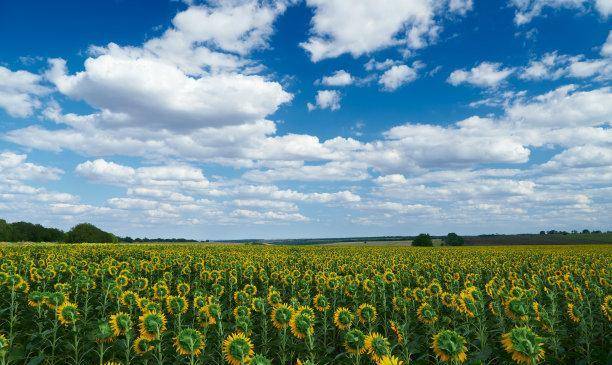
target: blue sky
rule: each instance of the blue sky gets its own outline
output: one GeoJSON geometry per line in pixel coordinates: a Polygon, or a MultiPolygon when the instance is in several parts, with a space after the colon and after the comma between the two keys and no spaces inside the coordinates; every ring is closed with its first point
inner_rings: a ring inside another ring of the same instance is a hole
{"type": "Polygon", "coordinates": [[[85,220],[121,235],[200,238],[297,237],[416,234],[533,232],[543,229],[611,229],[612,185],[612,65],[611,0],[535,0],[487,1],[470,0],[250,1],[114,1],[0,2],[0,216],[10,221],[26,220],[66,229],[85,220]]]}

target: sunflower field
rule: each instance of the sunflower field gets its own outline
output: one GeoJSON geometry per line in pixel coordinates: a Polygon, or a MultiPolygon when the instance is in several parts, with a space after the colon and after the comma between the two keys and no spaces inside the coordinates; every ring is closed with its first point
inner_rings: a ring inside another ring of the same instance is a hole
{"type": "Polygon", "coordinates": [[[612,362],[612,246],[545,246],[420,248],[384,246],[290,247],[187,244],[101,245],[22,244],[0,246],[0,364],[231,364],[385,364],[608,364],[612,362]]]}

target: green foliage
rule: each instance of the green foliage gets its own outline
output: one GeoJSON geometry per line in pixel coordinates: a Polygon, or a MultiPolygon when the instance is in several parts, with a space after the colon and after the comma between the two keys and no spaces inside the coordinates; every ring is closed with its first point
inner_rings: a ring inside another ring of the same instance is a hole
{"type": "Polygon", "coordinates": [[[80,243],[84,242],[93,243],[110,243],[118,241],[116,237],[112,234],[101,230],[93,225],[88,223],[82,223],[73,227],[70,231],[66,233],[66,242],[71,243],[80,243]]]}
{"type": "Polygon", "coordinates": [[[12,240],[11,239],[12,232],[11,227],[5,220],[0,219],[0,242],[4,242],[12,240]]]}
{"type": "MultiPolygon", "coordinates": [[[[58,229],[52,228],[46,228],[39,224],[34,224],[27,222],[16,222],[9,224],[7,229],[3,228],[3,224],[0,223],[0,232],[8,232],[8,237],[7,241],[20,242],[24,241],[33,242],[58,242],[63,240],[64,232],[58,229]]],[[[5,234],[0,233],[0,237],[5,234]]]]}
{"type": "Polygon", "coordinates": [[[421,233],[423,234],[419,234],[412,242],[412,246],[433,246],[433,242],[431,237],[429,234],[421,233]]]}
{"type": "Polygon", "coordinates": [[[464,241],[463,237],[460,236],[453,232],[451,232],[445,237],[444,241],[446,245],[451,246],[459,246],[464,245],[464,241]]]}

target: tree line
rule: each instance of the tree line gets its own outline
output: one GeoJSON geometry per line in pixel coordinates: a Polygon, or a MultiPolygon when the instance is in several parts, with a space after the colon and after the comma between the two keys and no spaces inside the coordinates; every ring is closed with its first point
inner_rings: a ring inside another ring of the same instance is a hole
{"type": "Polygon", "coordinates": [[[78,224],[66,232],[56,228],[50,228],[37,224],[20,221],[21,222],[8,223],[4,220],[0,218],[0,242],[57,242],[78,243],[82,242],[99,243],[108,243],[119,242],[119,239],[111,233],[106,232],[89,223],[84,223],[78,224]]]}

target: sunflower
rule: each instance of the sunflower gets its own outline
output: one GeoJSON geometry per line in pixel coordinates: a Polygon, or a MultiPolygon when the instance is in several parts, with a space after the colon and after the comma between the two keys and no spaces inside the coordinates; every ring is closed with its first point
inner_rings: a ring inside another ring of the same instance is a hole
{"type": "Polygon", "coordinates": [[[285,304],[280,304],[275,307],[272,312],[271,315],[272,322],[275,328],[279,330],[285,328],[289,325],[293,312],[289,306],[285,304]]]}
{"type": "Polygon", "coordinates": [[[193,307],[195,312],[198,312],[200,308],[201,308],[207,305],[208,303],[207,299],[205,296],[201,295],[198,295],[194,297],[193,302],[193,307]]]}
{"type": "Polygon", "coordinates": [[[244,305],[250,301],[250,296],[247,292],[243,290],[241,290],[234,292],[233,297],[233,298],[237,305],[244,305]]]}
{"type": "Polygon", "coordinates": [[[153,312],[147,312],[139,317],[139,322],[140,334],[144,339],[151,340],[155,340],[166,328],[167,319],[163,313],[153,312]]]}
{"type": "Polygon", "coordinates": [[[365,347],[373,362],[379,362],[383,356],[390,355],[390,344],[388,340],[379,333],[374,332],[367,335],[365,339],[365,347]]]}
{"type": "Polygon", "coordinates": [[[444,330],[434,335],[432,349],[433,347],[435,353],[442,362],[456,362],[461,363],[465,362],[467,358],[466,351],[466,342],[465,338],[454,331],[450,330],[444,330]]]}
{"type": "Polygon", "coordinates": [[[530,310],[529,306],[522,297],[511,297],[506,301],[504,303],[504,309],[506,314],[512,319],[519,322],[526,322],[529,318],[528,313],[529,315],[530,310]]]}
{"type": "Polygon", "coordinates": [[[267,300],[268,302],[271,306],[275,306],[281,304],[282,300],[281,296],[279,292],[273,289],[271,290],[270,290],[267,296],[267,300]]]}
{"type": "Polygon", "coordinates": [[[28,305],[34,308],[36,308],[42,305],[44,301],[45,297],[45,296],[42,292],[38,291],[32,291],[28,296],[28,305]]]}
{"type": "Polygon", "coordinates": [[[179,355],[186,356],[192,355],[195,356],[199,356],[204,348],[205,346],[205,339],[203,335],[198,331],[194,329],[190,328],[183,328],[177,335],[174,339],[174,345],[179,355]]]}
{"type": "Polygon", "coordinates": [[[316,310],[323,312],[329,309],[330,305],[328,300],[326,296],[322,294],[317,294],[313,299],[313,304],[316,310]]]}
{"type": "Polygon", "coordinates": [[[386,355],[380,358],[378,362],[375,363],[378,365],[404,365],[404,362],[402,361],[398,358],[393,356],[388,356],[386,355]]]}
{"type": "Polygon", "coordinates": [[[131,328],[132,324],[130,316],[122,311],[111,316],[110,321],[110,325],[112,329],[115,336],[119,336],[128,332],[131,328]]]}
{"type": "Polygon", "coordinates": [[[573,323],[579,323],[581,318],[580,319],[579,311],[578,311],[573,303],[567,303],[567,313],[570,319],[573,323]]]}
{"type": "Polygon", "coordinates": [[[124,292],[123,292],[120,297],[120,302],[125,306],[131,308],[138,306],[139,296],[134,292],[129,290],[124,292]]]}
{"type": "Polygon", "coordinates": [[[248,362],[254,355],[254,347],[249,338],[240,332],[235,332],[226,338],[223,342],[223,347],[222,351],[225,359],[231,365],[241,365],[248,362]]]}
{"type": "Polygon", "coordinates": [[[306,310],[297,310],[290,320],[290,325],[291,331],[296,338],[302,339],[314,333],[314,315],[306,310]]]}
{"type": "Polygon", "coordinates": [[[334,323],[337,328],[341,330],[346,330],[350,328],[354,319],[354,315],[350,311],[350,310],[344,307],[339,307],[334,314],[334,323]]]}
{"type": "Polygon", "coordinates": [[[604,314],[608,320],[608,321],[612,321],[612,295],[606,295],[601,306],[601,309],[604,314]]]}
{"type": "Polygon", "coordinates": [[[168,310],[170,314],[175,315],[181,315],[185,313],[188,309],[188,305],[187,301],[184,297],[180,296],[174,296],[170,295],[166,297],[166,305],[168,310]]]}
{"type": "Polygon", "coordinates": [[[129,278],[125,275],[122,274],[122,275],[117,276],[116,280],[115,278],[115,282],[121,289],[129,284],[129,278]]]}
{"type": "Polygon", "coordinates": [[[383,275],[383,279],[385,283],[390,284],[394,282],[395,280],[395,275],[394,273],[390,271],[386,271],[383,275]]]}
{"type": "Polygon", "coordinates": [[[352,329],[345,333],[344,338],[344,346],[347,352],[354,354],[361,354],[366,351],[365,342],[365,336],[361,330],[357,329],[352,329]]]}
{"type": "Polygon", "coordinates": [[[7,349],[9,345],[9,342],[5,335],[1,334],[0,335],[0,353],[1,353],[7,349]]]}
{"type": "Polygon", "coordinates": [[[377,312],[374,306],[371,305],[366,303],[363,303],[358,307],[357,311],[357,315],[360,323],[364,324],[368,323],[370,324],[376,320],[377,312]]]}
{"type": "Polygon", "coordinates": [[[166,284],[165,283],[157,282],[153,287],[154,298],[157,300],[163,300],[169,294],[169,290],[166,284]]]}
{"type": "Polygon", "coordinates": [[[113,329],[112,328],[108,321],[99,321],[93,336],[95,341],[98,343],[107,343],[112,341],[114,337],[113,329]]]}
{"type": "Polygon", "coordinates": [[[148,352],[154,349],[153,345],[151,345],[150,340],[147,339],[142,337],[138,337],[134,342],[133,344],[133,348],[137,355],[143,355],[148,352]]]}
{"type": "Polygon", "coordinates": [[[51,310],[60,306],[66,301],[66,297],[64,293],[60,291],[57,291],[50,293],[45,297],[44,302],[51,310]]]}
{"type": "Polygon", "coordinates": [[[76,304],[71,303],[67,301],[61,305],[56,309],[57,316],[61,324],[66,325],[72,324],[76,322],[78,314],[77,308],[76,304]]]}
{"type": "Polygon", "coordinates": [[[543,348],[543,339],[538,336],[528,327],[524,326],[525,327],[516,327],[510,331],[502,335],[502,344],[504,348],[511,356],[514,361],[519,364],[531,365],[536,363],[540,360],[544,358],[545,352],[543,348]]]}
{"type": "Polygon", "coordinates": [[[246,317],[250,318],[251,314],[251,312],[250,308],[244,305],[240,305],[236,307],[235,307],[233,311],[234,316],[235,318],[242,317],[246,317]]]}
{"type": "Polygon", "coordinates": [[[257,293],[257,287],[254,285],[250,284],[246,284],[243,290],[250,296],[255,296],[257,293]]]}
{"type": "Polygon", "coordinates": [[[205,327],[209,325],[213,325],[217,323],[217,322],[216,318],[211,315],[209,311],[209,307],[207,306],[203,306],[197,310],[197,319],[202,327],[205,327]]]}
{"type": "Polygon", "coordinates": [[[185,297],[189,294],[190,290],[190,286],[188,283],[182,282],[176,285],[177,292],[180,296],[185,297]]]}
{"type": "Polygon", "coordinates": [[[254,297],[251,302],[251,306],[252,310],[258,313],[260,313],[264,312],[266,307],[266,303],[264,299],[259,297],[254,297]]]}
{"type": "Polygon", "coordinates": [[[394,321],[390,320],[389,323],[391,329],[395,334],[397,338],[397,342],[400,343],[402,343],[404,338],[403,335],[398,326],[394,321]]]}
{"type": "Polygon", "coordinates": [[[428,324],[430,325],[435,323],[438,319],[437,313],[436,312],[434,308],[427,302],[423,302],[419,307],[417,310],[417,315],[419,320],[423,323],[428,324]]]}

